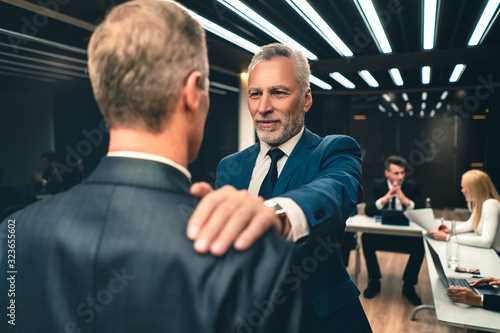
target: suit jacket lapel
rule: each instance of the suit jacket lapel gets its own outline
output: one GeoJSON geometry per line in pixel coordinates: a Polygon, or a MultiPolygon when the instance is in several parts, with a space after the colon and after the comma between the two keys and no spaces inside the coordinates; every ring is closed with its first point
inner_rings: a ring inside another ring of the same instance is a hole
{"type": "Polygon", "coordinates": [[[241,155],[241,159],[238,161],[240,165],[242,172],[237,175],[239,176],[232,178],[234,179],[233,186],[238,189],[248,189],[253,171],[256,161],[256,159],[260,150],[260,145],[258,141],[257,143],[250,147],[241,155]]]}
{"type": "Polygon", "coordinates": [[[275,188],[273,192],[273,196],[276,196],[285,192],[288,184],[296,170],[307,160],[311,153],[313,148],[318,145],[313,134],[312,134],[306,127],[302,136],[293,150],[286,163],[277,181],[275,188]]]}

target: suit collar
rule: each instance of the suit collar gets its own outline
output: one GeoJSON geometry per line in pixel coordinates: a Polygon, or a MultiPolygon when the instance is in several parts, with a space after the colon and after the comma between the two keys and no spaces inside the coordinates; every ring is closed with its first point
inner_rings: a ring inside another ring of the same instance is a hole
{"type": "Polygon", "coordinates": [[[178,192],[189,194],[189,189],[191,184],[186,176],[179,170],[171,166],[159,162],[141,159],[121,157],[104,157],[101,161],[97,168],[88,178],[85,183],[87,184],[100,183],[130,186],[135,186],[167,191],[178,192]]]}

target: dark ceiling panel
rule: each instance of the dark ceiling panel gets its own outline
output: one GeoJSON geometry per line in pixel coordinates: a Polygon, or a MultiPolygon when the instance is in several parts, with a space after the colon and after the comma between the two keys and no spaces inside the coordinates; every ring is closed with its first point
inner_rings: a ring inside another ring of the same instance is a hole
{"type": "MultiPolygon", "coordinates": [[[[455,89],[477,85],[479,76],[487,77],[491,73],[498,73],[497,61],[500,57],[500,23],[496,21],[482,45],[472,48],[467,48],[467,42],[488,0],[441,0],[435,50],[428,52],[422,52],[422,0],[373,0],[393,49],[393,54],[382,55],[378,50],[352,0],[308,0],[311,4],[354,53],[353,58],[343,58],[326,42],[283,0],[243,0],[246,4],[318,56],[319,60],[311,62],[312,73],[332,85],[334,89],[331,93],[352,93],[327,76],[329,72],[338,71],[356,83],[356,91],[380,91],[408,89],[432,90],[437,87],[447,87],[455,89]],[[362,69],[369,70],[381,86],[375,89],[368,87],[356,72],[362,69]],[[449,85],[448,80],[455,65],[462,62],[468,65],[460,81],[449,85]],[[395,87],[386,69],[399,66],[405,83],[404,87],[395,87]],[[432,79],[430,85],[421,85],[420,70],[422,65],[430,65],[432,69],[432,79]]],[[[44,18],[30,11],[15,6],[7,2],[24,2],[19,0],[0,0],[0,28],[23,33],[85,49],[91,32],[51,18],[44,18]]],[[[185,6],[225,28],[258,45],[274,42],[273,39],[214,0],[181,0],[185,6]]],[[[210,61],[213,69],[236,75],[246,68],[251,58],[250,53],[207,32],[210,61]]],[[[93,24],[100,22],[109,8],[125,1],[113,0],[53,0],[59,6],[51,8],[62,14],[93,24]]],[[[83,55],[77,55],[33,42],[22,42],[22,46],[29,47],[46,52],[56,52],[63,55],[85,59],[83,55]]],[[[12,43],[13,38],[0,33],[0,42],[5,44],[12,43]]],[[[19,52],[14,47],[10,48],[0,45],[0,52],[19,52]]],[[[10,76],[3,75],[1,80],[5,85],[9,85],[10,76]]],[[[0,54],[0,60],[13,60],[8,55],[0,54]]],[[[32,4],[39,4],[39,0],[28,0],[32,4]]],[[[47,56],[37,55],[46,60],[47,56]]],[[[313,90],[321,90],[313,85],[313,90]]],[[[7,70],[2,67],[2,74],[7,70]]]]}

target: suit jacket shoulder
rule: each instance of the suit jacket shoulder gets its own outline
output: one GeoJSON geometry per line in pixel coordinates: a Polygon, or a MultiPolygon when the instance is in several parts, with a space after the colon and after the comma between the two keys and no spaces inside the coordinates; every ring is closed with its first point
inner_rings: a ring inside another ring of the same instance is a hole
{"type": "MultiPolygon", "coordinates": [[[[292,244],[271,233],[265,234],[250,250],[243,252],[231,251],[221,258],[197,254],[185,234],[186,224],[198,201],[189,195],[189,181],[180,171],[164,164],[149,161],[120,158],[106,158],[86,182],[65,193],[52,197],[15,214],[11,218],[16,220],[16,258],[24,267],[16,277],[16,308],[17,314],[16,329],[25,332],[46,331],[63,332],[69,323],[85,332],[153,332],[165,330],[175,332],[232,332],[243,331],[255,323],[254,314],[258,314],[260,325],[253,332],[277,332],[284,323],[287,332],[300,332],[302,320],[302,290],[291,291],[285,280],[290,266],[298,259],[292,244]],[[51,301],[47,302],[47,295],[51,295],[51,301]]],[[[0,282],[0,313],[4,316],[8,304],[6,284],[0,282]]],[[[6,238],[0,237],[0,269],[7,271],[6,238]]],[[[0,225],[0,233],[6,235],[6,225],[0,225]]]]}

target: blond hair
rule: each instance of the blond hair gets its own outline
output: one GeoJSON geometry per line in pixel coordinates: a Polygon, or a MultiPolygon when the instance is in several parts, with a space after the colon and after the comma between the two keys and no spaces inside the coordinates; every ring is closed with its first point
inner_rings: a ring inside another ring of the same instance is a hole
{"type": "Polygon", "coordinates": [[[475,234],[477,234],[477,228],[481,217],[483,204],[485,200],[493,198],[500,201],[500,197],[496,189],[489,176],[485,172],[478,170],[470,170],[463,174],[462,179],[464,183],[465,187],[469,194],[468,207],[471,212],[475,214],[472,222],[475,234]]]}
{"type": "Polygon", "coordinates": [[[117,127],[140,128],[157,133],[162,129],[174,107],[187,76],[194,71],[200,71],[202,75],[201,85],[205,84],[208,73],[208,65],[205,36],[202,26],[189,14],[185,8],[173,1],[144,0],[127,2],[113,8],[94,32],[88,46],[88,61],[89,73],[95,97],[109,129],[117,127]]]}

